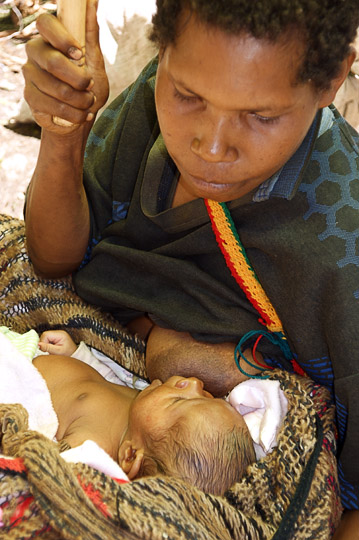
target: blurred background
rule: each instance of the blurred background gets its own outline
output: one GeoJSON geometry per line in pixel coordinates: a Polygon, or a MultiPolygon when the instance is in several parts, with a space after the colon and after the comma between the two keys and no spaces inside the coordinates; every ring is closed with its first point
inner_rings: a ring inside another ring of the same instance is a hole
{"type": "MultiPolygon", "coordinates": [[[[29,109],[23,98],[23,78],[21,69],[26,57],[25,47],[28,40],[36,36],[36,18],[43,12],[56,13],[56,1],[38,0],[0,0],[0,213],[7,214],[21,218],[25,191],[35,166],[39,147],[40,130],[33,120],[29,109]]],[[[154,46],[147,38],[152,15],[155,9],[155,0],[99,0],[98,16],[100,27],[100,41],[106,64],[106,68],[110,83],[110,101],[134,80],[145,65],[156,53],[154,46]]]]}
{"type": "MultiPolygon", "coordinates": [[[[26,57],[25,49],[27,41],[36,35],[36,19],[41,12],[56,13],[56,0],[0,0],[0,213],[7,214],[21,218],[25,191],[34,169],[39,147],[40,130],[33,120],[23,96],[23,80],[21,69],[26,57]]],[[[152,15],[155,10],[155,0],[99,0],[98,14],[100,29],[100,40],[110,84],[110,101],[135,79],[142,68],[157,52],[147,38],[152,15]]],[[[340,111],[354,127],[359,128],[359,61],[357,60],[351,73],[339,93],[335,102],[340,111]]],[[[356,45],[359,52],[359,40],[356,45]]]]}

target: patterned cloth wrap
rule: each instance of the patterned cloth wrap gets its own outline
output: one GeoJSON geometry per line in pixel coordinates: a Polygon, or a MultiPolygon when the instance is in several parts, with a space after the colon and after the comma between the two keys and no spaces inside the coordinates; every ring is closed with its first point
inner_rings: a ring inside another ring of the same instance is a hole
{"type": "MultiPolygon", "coordinates": [[[[220,540],[241,539],[307,539],[326,540],[331,537],[340,519],[341,513],[335,455],[334,408],[325,389],[314,384],[311,380],[276,370],[269,377],[279,379],[290,408],[279,434],[278,445],[271,454],[250,466],[241,480],[222,497],[209,495],[176,479],[163,477],[149,477],[122,484],[84,464],[68,464],[60,456],[57,444],[27,428],[27,412],[19,405],[0,405],[0,448],[3,455],[0,459],[0,538],[21,540],[26,538],[103,540],[112,538],[220,540]]],[[[34,328],[39,333],[46,329],[67,329],[75,341],[82,340],[108,355],[138,376],[146,377],[144,365],[144,344],[127,333],[112,317],[86,304],[75,294],[70,278],[58,280],[41,279],[35,275],[27,257],[23,222],[6,216],[0,216],[0,323],[22,333],[34,328]]]]}

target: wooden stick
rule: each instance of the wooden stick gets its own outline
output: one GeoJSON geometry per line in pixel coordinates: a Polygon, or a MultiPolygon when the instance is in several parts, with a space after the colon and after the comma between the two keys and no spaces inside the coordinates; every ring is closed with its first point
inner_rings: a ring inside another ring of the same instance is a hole
{"type": "Polygon", "coordinates": [[[80,43],[83,49],[85,46],[85,35],[86,13],[86,8],[87,0],[57,0],[57,17],[70,34],[80,43]]]}
{"type": "MultiPolygon", "coordinates": [[[[64,26],[69,32],[81,45],[83,53],[85,55],[85,42],[86,20],[86,8],[87,0],[57,0],[57,16],[64,26]]],[[[58,117],[53,117],[53,121],[55,124],[68,127],[73,125],[72,123],[58,117]]],[[[82,58],[78,63],[79,65],[83,65],[84,59],[82,58]]]]}

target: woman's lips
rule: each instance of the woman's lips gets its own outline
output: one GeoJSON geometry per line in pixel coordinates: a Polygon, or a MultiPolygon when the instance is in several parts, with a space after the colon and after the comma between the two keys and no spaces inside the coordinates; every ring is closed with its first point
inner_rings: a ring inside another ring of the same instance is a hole
{"type": "Polygon", "coordinates": [[[192,183],[199,187],[201,189],[207,191],[220,192],[224,192],[230,190],[233,186],[232,184],[228,183],[222,183],[215,181],[213,181],[205,180],[201,178],[194,175],[188,174],[189,177],[192,183]]]}

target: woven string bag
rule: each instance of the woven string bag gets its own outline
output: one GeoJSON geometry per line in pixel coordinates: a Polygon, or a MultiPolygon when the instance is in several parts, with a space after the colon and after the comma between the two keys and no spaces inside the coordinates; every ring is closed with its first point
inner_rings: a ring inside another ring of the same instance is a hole
{"type": "MultiPolygon", "coordinates": [[[[279,380],[288,401],[288,411],[278,437],[278,445],[271,454],[250,466],[241,480],[222,497],[206,494],[182,481],[167,477],[150,477],[123,484],[84,464],[68,464],[61,458],[58,445],[37,433],[28,430],[26,411],[19,405],[0,405],[0,450],[4,457],[0,457],[0,537],[19,540],[27,538],[100,540],[113,538],[218,540],[241,539],[304,539],[326,540],[331,537],[340,519],[341,513],[335,454],[334,409],[327,390],[314,384],[310,379],[274,369],[264,375],[279,380]]],[[[51,328],[67,329],[75,341],[81,340],[103,352],[138,376],[146,377],[144,362],[144,344],[129,334],[111,316],[83,302],[75,293],[70,277],[59,280],[46,280],[36,275],[27,256],[23,222],[3,215],[0,222],[0,323],[22,333],[32,328],[39,332],[51,328]]]]}

